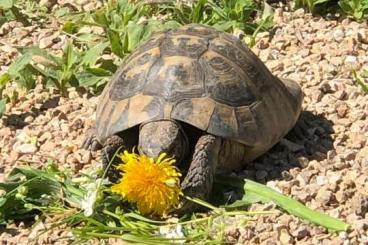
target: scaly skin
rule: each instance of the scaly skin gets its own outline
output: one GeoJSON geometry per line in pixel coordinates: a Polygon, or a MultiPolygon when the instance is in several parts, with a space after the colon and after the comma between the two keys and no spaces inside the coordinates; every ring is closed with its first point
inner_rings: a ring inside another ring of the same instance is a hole
{"type": "Polygon", "coordinates": [[[108,170],[107,171],[107,176],[111,182],[116,183],[121,177],[119,171],[116,171],[116,167],[121,163],[121,160],[117,157],[113,158],[115,154],[115,153],[119,153],[124,151],[127,148],[123,139],[123,138],[117,135],[112,135],[114,136],[109,137],[106,141],[103,148],[102,161],[103,169],[105,170],[109,165],[110,161],[112,161],[110,166],[108,170]]]}
{"type": "MultiPolygon", "coordinates": [[[[204,200],[208,200],[211,192],[214,178],[218,162],[220,148],[221,142],[221,138],[208,134],[204,134],[206,135],[201,136],[196,144],[195,149],[189,169],[187,174],[184,179],[182,183],[182,188],[185,195],[192,197],[198,198],[204,200]]],[[[182,204],[178,211],[181,213],[184,212],[189,212],[194,210],[198,208],[195,204],[187,200],[183,200],[182,204]]]]}

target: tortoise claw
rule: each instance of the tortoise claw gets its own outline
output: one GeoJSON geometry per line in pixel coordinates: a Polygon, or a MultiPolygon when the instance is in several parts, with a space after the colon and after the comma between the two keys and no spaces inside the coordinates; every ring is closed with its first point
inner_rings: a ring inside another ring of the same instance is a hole
{"type": "Polygon", "coordinates": [[[121,137],[117,135],[113,135],[108,138],[105,143],[103,147],[102,161],[103,169],[106,170],[107,168],[107,176],[109,180],[113,183],[116,183],[121,178],[121,174],[116,170],[116,166],[119,165],[120,162],[118,158],[114,158],[115,154],[120,150],[121,151],[125,149],[124,141],[121,137]]]}
{"type": "Polygon", "coordinates": [[[93,129],[90,129],[88,133],[87,132],[87,136],[84,141],[82,145],[82,148],[87,150],[96,151],[102,148],[102,146],[99,142],[95,134],[93,129]]]}

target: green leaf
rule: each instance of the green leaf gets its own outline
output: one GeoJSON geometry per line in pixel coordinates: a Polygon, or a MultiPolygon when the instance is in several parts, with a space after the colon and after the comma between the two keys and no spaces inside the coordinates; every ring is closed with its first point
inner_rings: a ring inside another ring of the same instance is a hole
{"type": "Polygon", "coordinates": [[[79,55],[78,54],[73,48],[73,46],[71,42],[68,42],[65,47],[64,50],[63,56],[63,60],[66,71],[70,72],[75,64],[76,64],[79,59],[79,55]]]}
{"type": "Polygon", "coordinates": [[[258,202],[264,203],[271,202],[271,200],[267,197],[263,197],[257,194],[250,192],[249,192],[245,194],[241,200],[236,200],[235,202],[222,206],[226,209],[239,209],[239,208],[248,206],[251,204],[256,203],[260,203],[258,202]]]}
{"type": "MultiPolygon", "coordinates": [[[[5,86],[11,79],[10,75],[8,73],[4,73],[0,75],[0,90],[5,87],[5,86]]],[[[1,94],[0,97],[1,99],[1,94]]]]}
{"type": "Polygon", "coordinates": [[[0,0],[0,8],[3,9],[9,9],[13,7],[14,6],[14,2],[16,1],[13,0],[0,0]]]}
{"type": "Polygon", "coordinates": [[[111,72],[102,68],[98,67],[93,67],[95,68],[89,67],[85,69],[87,70],[86,71],[96,76],[99,76],[106,77],[111,75],[111,72]]]}
{"type": "Polygon", "coordinates": [[[234,22],[232,21],[221,21],[212,26],[220,31],[227,31],[231,30],[234,26],[234,22]]]}
{"type": "Polygon", "coordinates": [[[101,55],[108,46],[109,45],[108,42],[104,42],[97,45],[90,49],[85,52],[81,62],[82,65],[91,66],[95,65],[97,61],[101,55]]]}
{"type": "Polygon", "coordinates": [[[354,15],[353,13],[354,18],[358,20],[362,19],[364,13],[362,12],[364,11],[360,11],[354,10],[354,15]]]}
{"type": "Polygon", "coordinates": [[[67,21],[63,26],[62,30],[67,33],[72,34],[76,33],[78,28],[78,25],[73,22],[69,21],[67,21]]]}
{"type": "Polygon", "coordinates": [[[54,13],[56,17],[62,17],[67,15],[70,11],[71,10],[67,7],[63,7],[58,9],[54,12],[54,13]]]}
{"type": "MultiPolygon", "coordinates": [[[[264,10],[263,8],[262,18],[263,20],[269,18],[269,17],[273,18],[274,12],[272,7],[265,1],[264,2],[264,10]]],[[[321,0],[324,1],[329,1],[327,0],[321,0]]]]}
{"type": "Polygon", "coordinates": [[[244,189],[246,193],[252,192],[264,198],[268,198],[278,205],[280,207],[285,210],[289,213],[303,219],[325,227],[328,229],[335,231],[346,231],[349,226],[344,222],[340,220],[331,217],[323,213],[309,209],[301,203],[289,197],[285,196],[266,186],[255,182],[250,180],[245,180],[244,189]]]}
{"type": "Polygon", "coordinates": [[[316,0],[315,2],[314,0],[314,5],[318,5],[324,3],[331,1],[329,0],[316,0]]]}
{"type": "Polygon", "coordinates": [[[100,9],[96,11],[95,14],[92,15],[93,20],[98,24],[102,26],[103,26],[107,27],[109,24],[108,19],[107,21],[105,9],[100,9]]]}
{"type": "Polygon", "coordinates": [[[19,186],[19,182],[12,182],[8,181],[10,182],[0,183],[0,189],[6,191],[4,192],[9,192],[14,190],[15,189],[19,186]]]}
{"type": "Polygon", "coordinates": [[[2,116],[6,109],[6,101],[7,100],[3,99],[1,100],[0,101],[0,118],[2,116]]]}
{"type": "Polygon", "coordinates": [[[128,51],[132,51],[138,44],[141,40],[144,32],[144,29],[142,25],[139,25],[134,22],[129,22],[129,24],[127,26],[127,33],[126,33],[128,36],[128,44],[127,49],[128,51]]]}
{"type": "Polygon", "coordinates": [[[350,12],[351,14],[351,10],[352,10],[349,4],[348,4],[343,0],[341,1],[338,2],[338,3],[340,7],[344,12],[349,14],[350,12]]]}
{"type": "Polygon", "coordinates": [[[116,33],[118,32],[112,30],[108,30],[107,32],[108,38],[110,42],[112,52],[114,53],[121,58],[124,58],[124,50],[119,33],[116,33]]]}
{"type": "Polygon", "coordinates": [[[241,180],[231,177],[217,176],[215,179],[221,183],[244,188],[245,195],[252,193],[252,195],[258,196],[264,201],[272,201],[278,206],[286,211],[290,214],[294,215],[300,218],[325,227],[330,230],[335,231],[346,231],[349,226],[345,222],[331,217],[325,214],[311,209],[307,207],[301,203],[291,198],[281,194],[271,188],[253,181],[247,179],[241,180]]]}
{"type": "Polygon", "coordinates": [[[360,76],[359,77],[355,70],[352,70],[352,75],[355,83],[357,83],[362,89],[367,95],[368,93],[368,84],[366,84],[360,76]]]}
{"type": "Polygon", "coordinates": [[[101,76],[97,76],[88,72],[82,72],[77,74],[76,75],[77,80],[78,78],[79,84],[80,86],[85,87],[90,87],[95,85],[99,82],[105,78],[106,77],[101,76]]]}
{"type": "Polygon", "coordinates": [[[32,60],[33,54],[32,52],[26,52],[26,53],[17,57],[13,63],[9,66],[8,73],[12,79],[19,77],[19,72],[25,68],[30,62],[32,60]]]}
{"type": "Polygon", "coordinates": [[[190,18],[191,22],[194,23],[200,23],[201,19],[203,19],[203,13],[204,13],[203,9],[205,5],[207,2],[207,0],[200,0],[196,2],[194,7],[191,13],[190,18]]]}
{"type": "Polygon", "coordinates": [[[35,71],[30,64],[27,64],[24,69],[22,69],[19,73],[20,76],[19,77],[16,81],[20,86],[25,88],[28,90],[35,88],[36,83],[36,79],[35,75],[36,75],[35,71]]]}
{"type": "Polygon", "coordinates": [[[100,68],[101,68],[105,70],[110,71],[110,73],[115,73],[117,69],[117,65],[113,63],[115,62],[114,61],[110,59],[102,59],[100,64],[100,68]]]}
{"type": "Polygon", "coordinates": [[[368,78],[368,70],[364,70],[361,75],[362,77],[367,78],[368,78]]]}

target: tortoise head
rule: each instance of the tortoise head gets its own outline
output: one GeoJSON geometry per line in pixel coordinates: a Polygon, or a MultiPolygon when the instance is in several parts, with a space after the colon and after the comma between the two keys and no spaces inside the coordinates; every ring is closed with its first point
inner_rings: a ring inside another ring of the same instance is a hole
{"type": "Polygon", "coordinates": [[[171,120],[160,120],[156,121],[152,121],[141,125],[139,133],[139,139],[138,148],[139,152],[153,158],[158,157],[160,153],[167,153],[167,155],[171,157],[175,157],[177,164],[180,164],[189,152],[188,138],[186,134],[179,123],[175,121],[171,120]]]}

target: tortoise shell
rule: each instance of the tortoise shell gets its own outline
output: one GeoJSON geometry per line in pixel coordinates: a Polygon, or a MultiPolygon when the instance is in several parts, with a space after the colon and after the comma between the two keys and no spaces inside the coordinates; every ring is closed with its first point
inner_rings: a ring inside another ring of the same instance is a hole
{"type": "MultiPolygon", "coordinates": [[[[123,63],[102,93],[97,109],[96,134],[102,144],[107,137],[137,125],[154,120],[165,119],[170,119],[182,121],[209,133],[239,142],[252,147],[277,142],[295,123],[300,111],[301,99],[291,93],[287,86],[271,73],[252,51],[243,43],[231,35],[203,25],[191,24],[173,30],[169,30],[155,34],[147,41],[136,49],[123,63]]],[[[294,86],[297,94],[299,90],[296,84],[290,82],[289,86],[294,86]]]]}

